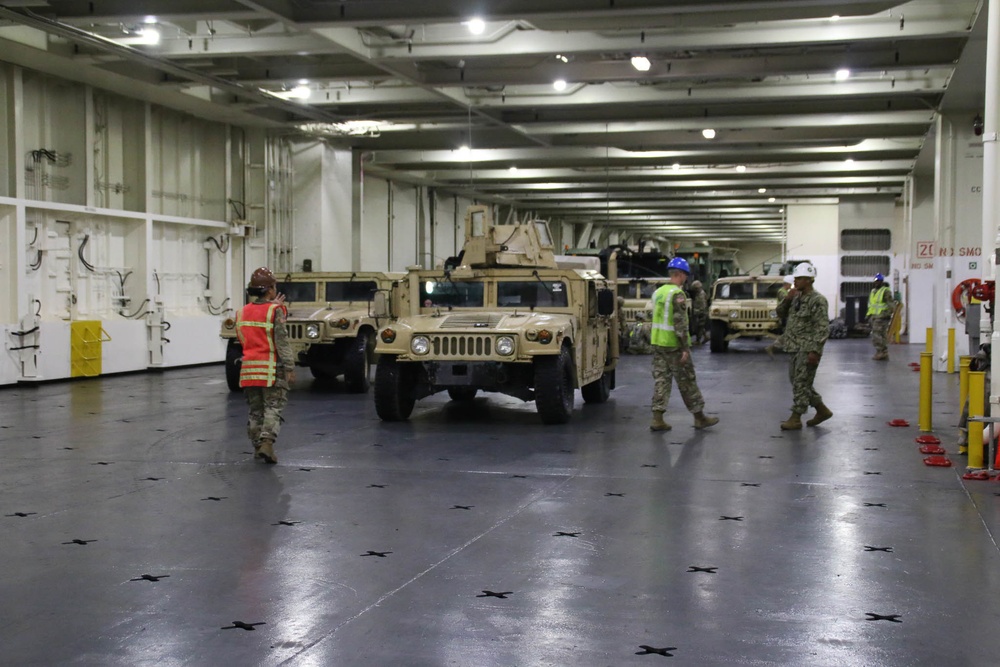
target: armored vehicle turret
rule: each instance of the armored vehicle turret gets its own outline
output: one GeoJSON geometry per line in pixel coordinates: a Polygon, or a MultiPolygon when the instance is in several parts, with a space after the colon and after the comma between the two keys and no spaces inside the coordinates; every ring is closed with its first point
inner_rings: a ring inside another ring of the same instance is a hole
{"type": "Polygon", "coordinates": [[[471,206],[466,213],[466,238],[462,252],[437,269],[412,268],[393,288],[390,298],[375,312],[394,318],[379,331],[376,350],[379,356],[374,389],[377,414],[385,421],[407,420],[418,399],[446,390],[453,401],[470,401],[481,391],[501,393],[534,402],[544,424],[564,423],[571,418],[576,388],[580,387],[585,403],[606,402],[614,385],[614,372],[618,356],[617,313],[614,286],[615,261],[611,257],[608,277],[600,273],[596,258],[556,257],[546,222],[534,220],[513,224],[494,224],[489,206],[471,206]]]}

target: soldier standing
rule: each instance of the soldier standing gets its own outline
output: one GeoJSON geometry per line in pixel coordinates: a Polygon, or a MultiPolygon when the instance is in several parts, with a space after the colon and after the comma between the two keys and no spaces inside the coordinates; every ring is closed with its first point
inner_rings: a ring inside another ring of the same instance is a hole
{"type": "Polygon", "coordinates": [[[656,431],[667,431],[673,427],[662,419],[670,396],[673,378],[676,378],[679,391],[686,407],[694,416],[694,428],[699,429],[707,428],[719,422],[718,418],[703,415],[704,401],[696,382],[695,371],[691,357],[686,298],[682,286],[690,274],[690,268],[685,259],[674,257],[667,265],[669,282],[657,289],[652,298],[652,319],[651,342],[653,351],[652,370],[654,385],[652,404],[653,419],[649,429],[656,431]]]}
{"type": "Polygon", "coordinates": [[[780,425],[782,430],[797,430],[802,428],[801,416],[812,406],[816,408],[816,415],[806,422],[806,426],[815,426],[833,416],[832,412],[825,406],[820,395],[813,387],[816,372],[829,332],[828,305],[827,300],[812,288],[817,271],[810,263],[799,263],[793,271],[794,285],[776,309],[779,318],[788,317],[782,339],[782,347],[790,356],[789,374],[793,393],[792,415],[780,425]]]}
{"type": "Polygon", "coordinates": [[[289,384],[295,380],[293,355],[285,323],[287,312],[284,294],[277,294],[276,279],[267,267],[260,267],[253,272],[246,292],[254,299],[237,313],[236,331],[243,350],[239,384],[244,390],[249,409],[247,431],[254,448],[254,456],[270,464],[278,463],[273,448],[282,421],[281,414],[286,404],[289,384]]]}
{"type": "Polygon", "coordinates": [[[707,295],[703,288],[701,281],[695,280],[691,286],[692,312],[692,338],[694,344],[704,344],[708,339],[707,328],[708,306],[707,295]]]}
{"type": "Polygon", "coordinates": [[[884,282],[884,277],[881,273],[877,273],[874,278],[874,286],[870,293],[868,301],[867,317],[871,325],[872,342],[876,352],[872,360],[888,360],[888,330],[895,307],[895,302],[890,288],[884,282]]]}
{"type": "MultiPolygon", "coordinates": [[[[765,348],[765,351],[773,358],[775,351],[782,349],[781,344],[782,339],[781,334],[785,327],[787,319],[787,313],[784,317],[779,317],[780,325],[778,330],[779,334],[772,344],[765,348]]],[[[791,275],[786,275],[783,282],[777,291],[777,299],[779,304],[783,302],[791,288],[792,283],[794,279],[791,275]]]]}

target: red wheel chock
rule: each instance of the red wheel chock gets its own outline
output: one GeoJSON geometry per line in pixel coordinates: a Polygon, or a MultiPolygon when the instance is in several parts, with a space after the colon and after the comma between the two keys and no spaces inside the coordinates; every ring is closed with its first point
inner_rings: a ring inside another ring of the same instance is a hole
{"type": "Polygon", "coordinates": [[[923,459],[924,464],[929,466],[946,467],[950,467],[953,463],[945,456],[929,456],[923,459]]]}
{"type": "Polygon", "coordinates": [[[989,481],[991,478],[988,472],[984,470],[977,471],[971,471],[966,473],[962,475],[962,480],[976,480],[989,481]]]}
{"type": "Polygon", "coordinates": [[[915,438],[915,442],[919,444],[928,445],[939,445],[941,442],[939,438],[933,435],[925,434],[926,435],[921,435],[915,438]]]}
{"type": "Polygon", "coordinates": [[[904,419],[894,419],[886,423],[890,426],[895,427],[907,427],[910,425],[909,422],[904,419]]]}
{"type": "Polygon", "coordinates": [[[919,448],[920,453],[924,454],[933,455],[941,455],[946,454],[946,450],[944,448],[937,445],[924,445],[919,448]]]}

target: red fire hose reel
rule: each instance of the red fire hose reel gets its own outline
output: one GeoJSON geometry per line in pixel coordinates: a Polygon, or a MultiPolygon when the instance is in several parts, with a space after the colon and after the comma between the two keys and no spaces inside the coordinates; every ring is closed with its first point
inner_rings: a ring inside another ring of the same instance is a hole
{"type": "Polygon", "coordinates": [[[995,282],[971,278],[963,281],[956,286],[951,295],[952,305],[957,318],[961,321],[965,320],[967,306],[973,298],[977,300],[988,304],[991,309],[995,296],[995,282]]]}

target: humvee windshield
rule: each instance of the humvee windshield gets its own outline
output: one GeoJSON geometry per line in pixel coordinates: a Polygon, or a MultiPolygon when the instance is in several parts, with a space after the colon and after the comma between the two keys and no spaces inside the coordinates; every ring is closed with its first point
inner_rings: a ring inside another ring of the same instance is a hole
{"type": "Polygon", "coordinates": [[[371,301],[377,289],[377,285],[375,281],[342,281],[340,282],[327,282],[325,285],[325,300],[329,302],[371,301]]]}
{"type": "Polygon", "coordinates": [[[778,299],[778,292],[785,283],[786,282],[775,282],[773,283],[762,284],[758,286],[758,292],[759,298],[778,299]]]}
{"type": "Polygon", "coordinates": [[[316,302],[316,282],[279,282],[277,285],[277,293],[285,295],[287,301],[292,302],[316,302]]]}
{"type": "Polygon", "coordinates": [[[423,307],[482,307],[484,303],[484,284],[480,282],[469,282],[445,280],[441,281],[428,280],[421,284],[420,293],[420,302],[423,307]]]}
{"type": "Polygon", "coordinates": [[[721,283],[716,286],[715,299],[751,299],[755,298],[755,282],[734,282],[732,283],[721,283]]]}
{"type": "Polygon", "coordinates": [[[497,283],[497,306],[502,307],[568,307],[567,289],[562,281],[546,281],[532,280],[530,281],[503,281],[497,283]]]}

